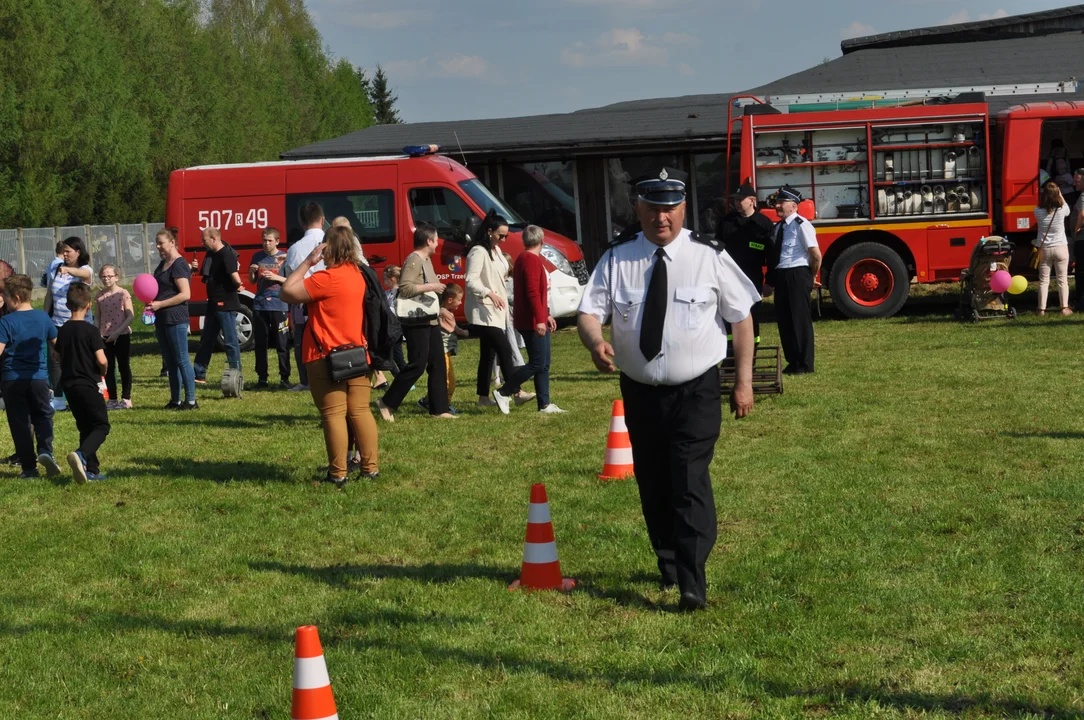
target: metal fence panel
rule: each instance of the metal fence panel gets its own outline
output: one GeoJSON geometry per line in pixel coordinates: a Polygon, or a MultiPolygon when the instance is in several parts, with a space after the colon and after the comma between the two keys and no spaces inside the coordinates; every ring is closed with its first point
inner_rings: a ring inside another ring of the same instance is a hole
{"type": "Polygon", "coordinates": [[[10,264],[13,269],[17,272],[23,272],[25,269],[21,267],[21,262],[18,244],[18,231],[14,229],[0,229],[0,258],[10,264]]]}
{"type": "Polygon", "coordinates": [[[117,249],[117,227],[114,225],[90,226],[89,248],[92,258],[92,264],[95,274],[95,282],[98,274],[103,266],[107,264],[113,265],[120,269],[119,257],[117,249]]]}
{"type": "Polygon", "coordinates": [[[138,275],[145,272],[146,247],[144,241],[142,224],[119,225],[118,250],[120,257],[120,262],[118,266],[124,279],[129,281],[138,275]]]}
{"type": "MultiPolygon", "coordinates": [[[[58,236],[56,228],[50,227],[48,228],[27,228],[23,230],[23,240],[27,265],[26,272],[36,284],[55,257],[55,248],[58,236]]],[[[69,235],[60,235],[61,239],[69,235]]]]}

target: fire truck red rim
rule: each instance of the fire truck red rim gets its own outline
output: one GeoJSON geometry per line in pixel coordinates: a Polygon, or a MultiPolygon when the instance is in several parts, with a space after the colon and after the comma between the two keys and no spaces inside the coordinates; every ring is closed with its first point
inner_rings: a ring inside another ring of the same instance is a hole
{"type": "Polygon", "coordinates": [[[848,297],[857,304],[866,307],[874,307],[882,304],[888,300],[894,289],[895,281],[894,274],[889,266],[881,260],[874,258],[863,258],[850,267],[847,272],[844,283],[848,297]]]}

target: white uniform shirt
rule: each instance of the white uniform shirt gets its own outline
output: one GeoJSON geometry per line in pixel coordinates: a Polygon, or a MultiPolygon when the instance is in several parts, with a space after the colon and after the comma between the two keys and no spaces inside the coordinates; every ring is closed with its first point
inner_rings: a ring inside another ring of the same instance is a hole
{"type": "MultiPolygon", "coordinates": [[[[287,256],[283,269],[283,274],[287,277],[302,264],[305,259],[317,246],[323,242],[325,233],[322,229],[309,229],[297,242],[288,249],[287,256]]],[[[322,259],[318,263],[310,268],[306,274],[306,278],[318,271],[326,269],[322,259]]]]}
{"type": "Polygon", "coordinates": [[[811,222],[804,219],[798,223],[799,215],[795,213],[782,221],[782,233],[780,257],[777,269],[786,269],[809,265],[808,249],[818,247],[816,232],[811,222]]]}
{"type": "Polygon", "coordinates": [[[661,353],[654,360],[646,361],[640,349],[640,329],[647,289],[658,246],[646,239],[641,233],[633,240],[610,249],[602,256],[585,289],[579,310],[605,323],[613,316],[612,341],[616,365],[633,380],[649,385],[676,385],[695,379],[725,358],[727,345],[723,319],[733,324],[743,320],[760,297],[754,286],[728,254],[690,239],[690,231],[685,229],[663,250],[666,254],[668,298],[661,353]],[[611,254],[613,258],[611,288],[611,254]]]}

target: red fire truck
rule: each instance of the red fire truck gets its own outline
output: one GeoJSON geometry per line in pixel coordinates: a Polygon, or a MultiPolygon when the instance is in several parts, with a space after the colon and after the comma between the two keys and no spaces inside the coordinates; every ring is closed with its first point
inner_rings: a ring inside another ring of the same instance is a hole
{"type": "MultiPolygon", "coordinates": [[[[727,118],[731,134],[740,122],[740,138],[728,137],[727,167],[738,167],[738,176],[754,185],[762,202],[785,183],[799,190],[807,200],[798,211],[814,222],[824,259],[821,274],[837,308],[850,317],[888,317],[897,312],[907,300],[911,282],[956,281],[981,237],[1003,234],[1021,245],[1036,236],[1032,212],[1037,205],[1040,173],[1055,145],[1065,146],[1072,167],[1084,167],[1084,103],[1078,101],[1025,103],[991,116],[985,95],[1072,93],[1078,88],[1075,80],[1029,86],[891,91],[767,97],[735,96],[729,109],[745,108],[742,118],[727,118]]],[[[762,210],[776,220],[773,208],[762,210]]]]}
{"type": "MultiPolygon", "coordinates": [[[[241,292],[242,312],[238,314],[238,333],[244,350],[251,345],[251,306],[253,289],[247,279],[247,269],[256,250],[260,249],[263,228],[274,227],[280,231],[283,246],[292,244],[303,235],[298,214],[301,205],[312,200],[322,205],[328,223],[339,215],[348,218],[369,262],[379,275],[387,265],[400,265],[413,250],[413,231],[422,220],[436,225],[441,241],[433,261],[440,282],[464,284],[466,231],[492,208],[510,222],[510,235],[502,248],[515,258],[522,250],[522,231],[527,223],[457,161],[438,154],[439,146],[406,147],[402,156],[291,161],[205,166],[175,170],[171,175],[167,195],[166,225],[179,228],[181,250],[187,259],[202,258],[201,230],[212,227],[220,229],[223,239],[238,252],[245,285],[241,292]]],[[[543,261],[550,273],[551,310],[555,317],[575,315],[589,272],[578,244],[547,229],[542,250],[543,261]]],[[[192,283],[191,330],[198,333],[206,310],[206,288],[199,281],[192,283]]]]}

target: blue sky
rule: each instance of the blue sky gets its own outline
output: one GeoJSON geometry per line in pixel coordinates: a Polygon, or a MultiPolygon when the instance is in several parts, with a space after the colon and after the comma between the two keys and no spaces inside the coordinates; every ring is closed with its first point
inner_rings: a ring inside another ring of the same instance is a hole
{"type": "Polygon", "coordinates": [[[400,115],[408,122],[504,117],[569,111],[635,99],[740,90],[762,84],[840,55],[841,39],[883,32],[970,21],[1063,7],[1070,3],[1035,0],[877,0],[862,2],[839,0],[554,0],[539,2],[477,0],[308,0],[307,7],[331,52],[371,71],[382,63],[399,98],[400,115]]]}

